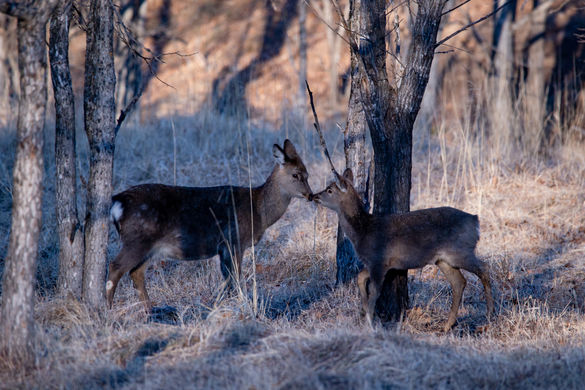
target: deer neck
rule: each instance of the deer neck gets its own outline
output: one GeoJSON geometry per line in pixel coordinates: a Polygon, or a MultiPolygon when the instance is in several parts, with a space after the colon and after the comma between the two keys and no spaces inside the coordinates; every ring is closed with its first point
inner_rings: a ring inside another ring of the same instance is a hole
{"type": "Polygon", "coordinates": [[[364,236],[366,235],[368,226],[370,222],[371,215],[367,213],[361,200],[357,194],[353,195],[350,201],[345,202],[342,205],[341,210],[338,212],[340,224],[344,232],[349,238],[356,249],[364,236]]]}
{"type": "Polygon", "coordinates": [[[285,212],[291,201],[291,196],[283,193],[278,182],[278,166],[276,166],[264,184],[257,188],[253,189],[253,207],[260,219],[260,228],[263,231],[276,222],[285,212]]]}

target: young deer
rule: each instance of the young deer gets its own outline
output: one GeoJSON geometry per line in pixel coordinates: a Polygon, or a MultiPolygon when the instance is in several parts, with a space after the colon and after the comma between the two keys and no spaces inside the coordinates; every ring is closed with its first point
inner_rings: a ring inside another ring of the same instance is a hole
{"type": "Polygon", "coordinates": [[[386,273],[391,269],[404,270],[423,267],[428,264],[436,264],[450,282],[453,292],[453,299],[449,317],[444,329],[448,331],[455,323],[466,281],[459,269],[464,269],[477,275],[484,286],[488,316],[494,311],[490,280],[485,264],[475,256],[474,251],[479,238],[479,224],[478,217],[450,207],[425,209],[397,215],[371,215],[365,210],[361,200],[353,185],[353,176],[351,170],[347,169],[342,176],[335,173],[336,180],[323,191],[312,196],[313,201],[337,212],[342,229],[348,236],[365,268],[358,276],[358,281],[363,309],[366,314],[367,321],[372,325],[375,305],[380,293],[386,273]]]}
{"type": "Polygon", "coordinates": [[[111,307],[117,285],[121,277],[128,271],[148,311],[152,308],[145,286],[144,275],[148,259],[160,254],[183,260],[197,260],[209,258],[219,253],[222,274],[231,288],[240,274],[242,256],[246,248],[259,241],[266,229],[277,221],[284,213],[293,197],[310,199],[312,192],[307,180],[308,174],[306,168],[291,141],[285,140],[283,147],[275,144],[272,151],[277,163],[264,185],[255,188],[224,186],[202,188],[169,186],[160,184],[147,184],[135,186],[112,197],[111,218],[119,233],[123,244],[121,251],[109,266],[109,277],[106,285],[107,303],[111,307]]]}

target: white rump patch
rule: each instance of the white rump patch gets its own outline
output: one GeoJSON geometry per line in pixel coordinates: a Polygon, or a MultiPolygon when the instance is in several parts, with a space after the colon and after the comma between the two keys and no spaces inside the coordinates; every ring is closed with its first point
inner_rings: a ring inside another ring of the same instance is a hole
{"type": "Polygon", "coordinates": [[[112,222],[117,221],[122,217],[123,212],[123,208],[121,202],[117,201],[115,201],[112,206],[110,210],[110,218],[112,222]]]}
{"type": "Polygon", "coordinates": [[[107,284],[106,282],[106,291],[107,291],[111,290],[113,286],[113,282],[111,280],[108,280],[107,284]]]}

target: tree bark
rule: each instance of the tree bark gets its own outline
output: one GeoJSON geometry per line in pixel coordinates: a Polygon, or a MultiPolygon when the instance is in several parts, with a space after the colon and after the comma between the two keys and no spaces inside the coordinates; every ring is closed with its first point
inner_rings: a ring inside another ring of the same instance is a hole
{"type": "Polygon", "coordinates": [[[88,201],[85,228],[85,259],[83,277],[83,298],[88,305],[95,308],[105,307],[105,293],[106,259],[108,239],[108,217],[112,191],[113,162],[115,143],[115,74],[113,52],[113,11],[110,0],[91,0],[86,45],[84,100],[85,129],[88,137],[90,149],[90,176],[88,186],[88,201]]]}
{"type": "Polygon", "coordinates": [[[60,0],[51,18],[49,51],[56,117],[55,142],[56,186],[56,210],[59,240],[59,276],[57,288],[60,295],[71,293],[76,299],[81,299],[84,249],[83,232],[78,218],[77,203],[75,138],[75,118],[74,97],[69,66],[68,50],[69,46],[69,24],[71,20],[71,0],[60,0]]]}
{"type": "Polygon", "coordinates": [[[2,305],[0,319],[0,355],[8,359],[19,361],[26,367],[34,363],[33,341],[34,325],[33,313],[34,307],[34,283],[42,210],[41,206],[43,167],[43,131],[45,118],[46,90],[46,53],[45,46],[46,24],[50,2],[36,2],[27,10],[18,6],[8,9],[5,3],[0,3],[0,11],[9,13],[18,17],[17,27],[18,43],[18,64],[20,75],[20,94],[17,125],[18,144],[13,176],[13,197],[11,231],[3,278],[2,305]]]}

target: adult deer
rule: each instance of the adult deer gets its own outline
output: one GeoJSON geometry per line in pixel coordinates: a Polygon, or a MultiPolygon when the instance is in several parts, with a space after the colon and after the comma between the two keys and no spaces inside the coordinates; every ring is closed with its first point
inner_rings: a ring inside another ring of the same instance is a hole
{"type": "Polygon", "coordinates": [[[244,250],[260,240],[265,230],[281,217],[294,197],[310,199],[312,192],[307,180],[308,174],[305,166],[291,141],[285,140],[283,147],[274,144],[272,151],[277,164],[264,184],[255,188],[230,186],[206,187],[181,187],[158,184],[147,184],[139,185],[113,196],[110,216],[120,235],[123,245],[118,256],[109,264],[109,276],[106,285],[107,303],[111,307],[119,279],[128,271],[147,310],[151,312],[152,306],[145,285],[145,270],[149,259],[158,255],[165,255],[172,258],[186,260],[206,259],[218,254],[220,258],[221,271],[229,286],[233,287],[241,272],[241,262],[244,250]]]}
{"type": "Polygon", "coordinates": [[[402,214],[371,215],[367,212],[359,195],[353,186],[353,173],[347,168],[342,177],[337,173],[329,155],[314,106],[312,94],[307,83],[307,88],[315,121],[314,126],[319,136],[322,148],[331,168],[335,181],[328,185],[326,189],[312,196],[313,201],[335,211],[338,215],[341,227],[352,243],[359,258],[365,267],[358,276],[358,283],[363,311],[369,324],[373,326],[374,309],[382,288],[385,276],[390,269],[404,270],[422,267],[429,264],[436,264],[450,282],[453,292],[453,299],[450,313],[444,329],[448,332],[455,324],[466,281],[459,269],[464,269],[477,275],[484,286],[488,316],[494,311],[494,306],[489,275],[484,263],[475,256],[475,248],[479,239],[479,222],[478,217],[454,208],[444,207],[419,210],[402,214]]]}

